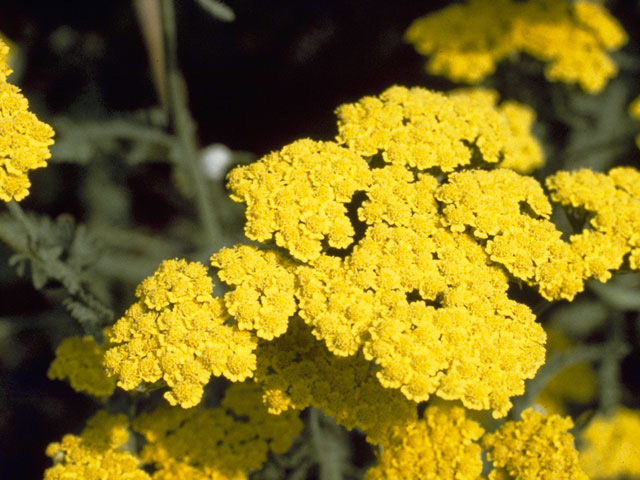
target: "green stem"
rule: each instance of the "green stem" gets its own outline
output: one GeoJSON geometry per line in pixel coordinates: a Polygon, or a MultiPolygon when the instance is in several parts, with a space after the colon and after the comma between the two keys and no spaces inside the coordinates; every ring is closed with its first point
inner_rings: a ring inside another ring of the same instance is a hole
{"type": "Polygon", "coordinates": [[[176,24],[173,0],[165,0],[161,1],[167,70],[167,82],[169,101],[169,106],[174,126],[184,158],[184,165],[190,175],[194,190],[198,214],[206,235],[213,248],[217,249],[223,245],[223,236],[219,220],[211,202],[211,194],[209,190],[200,165],[195,132],[195,125],[188,108],[188,102],[184,85],[184,81],[178,66],[176,24]]]}

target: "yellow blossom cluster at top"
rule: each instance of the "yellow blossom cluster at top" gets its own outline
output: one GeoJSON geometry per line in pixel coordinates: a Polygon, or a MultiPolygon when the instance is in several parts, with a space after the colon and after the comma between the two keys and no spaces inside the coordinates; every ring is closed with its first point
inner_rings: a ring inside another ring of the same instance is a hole
{"type": "MultiPolygon", "coordinates": [[[[638,120],[640,120],[640,96],[638,96],[631,104],[629,107],[629,112],[632,117],[638,120]]],[[[640,132],[635,138],[638,148],[640,148],[640,132]]]]}
{"type": "Polygon", "coordinates": [[[594,478],[615,478],[622,475],[633,477],[640,476],[640,411],[619,407],[609,416],[597,415],[582,433],[582,437],[586,444],[580,454],[580,461],[587,473],[594,478]]]}
{"type": "Polygon", "coordinates": [[[56,464],[45,471],[45,480],[121,480],[246,480],[248,472],[260,468],[267,459],[268,452],[283,453],[289,449],[294,438],[302,429],[302,424],[295,411],[277,416],[270,415],[262,404],[259,389],[255,384],[237,384],[228,389],[220,407],[205,409],[199,408],[186,410],[178,407],[165,406],[139,416],[130,425],[124,415],[111,415],[104,411],[99,412],[87,422],[87,426],[79,436],[66,435],[60,443],[51,443],[46,451],[56,464]],[[146,442],[138,454],[127,451],[136,445],[129,442],[129,428],[143,436],[146,442]]]}
{"type": "Polygon", "coordinates": [[[28,111],[28,101],[20,92],[19,88],[7,82],[7,77],[12,72],[6,61],[9,51],[8,46],[0,38],[0,200],[8,202],[13,199],[20,201],[28,195],[30,183],[26,173],[30,170],[46,166],[46,161],[50,156],[49,147],[53,142],[52,138],[54,132],[50,126],[38,120],[34,114],[28,111]]]}
{"type": "Polygon", "coordinates": [[[253,352],[256,347],[256,339],[251,333],[226,324],[228,315],[221,299],[212,297],[213,285],[205,267],[201,263],[182,260],[168,260],[163,262],[156,272],[141,283],[135,292],[138,299],[115,324],[108,334],[108,341],[112,345],[105,355],[105,364],[110,373],[118,375],[118,386],[126,390],[134,389],[143,382],[153,383],[163,379],[170,389],[164,396],[173,405],[179,404],[186,408],[199,404],[203,393],[203,386],[208,383],[211,375],[224,376],[233,381],[241,381],[251,376],[255,368],[256,359],[253,352]]]}
{"type": "Polygon", "coordinates": [[[609,79],[617,74],[617,67],[607,53],[624,45],[627,40],[626,34],[620,25],[600,3],[584,0],[569,1],[565,0],[469,0],[464,4],[457,4],[449,6],[440,11],[415,20],[405,33],[406,40],[413,44],[419,54],[431,56],[426,67],[429,73],[444,75],[458,82],[476,83],[494,72],[497,63],[519,52],[525,53],[546,63],[545,74],[548,80],[580,85],[586,92],[597,93],[603,89],[609,79]]]}
{"type": "Polygon", "coordinates": [[[573,436],[567,431],[573,427],[573,423],[569,417],[564,418],[557,415],[546,416],[529,408],[522,413],[522,420],[506,422],[494,433],[483,435],[482,446],[489,451],[487,459],[493,463],[494,469],[489,476],[489,480],[524,479],[557,480],[589,480],[579,462],[578,453],[575,448],[573,436]]]}
{"type": "Polygon", "coordinates": [[[49,378],[62,380],[67,379],[74,390],[85,392],[98,397],[112,395],[116,385],[116,378],[107,375],[103,362],[107,344],[101,345],[97,344],[92,336],[71,336],[63,340],[56,350],[54,360],[51,364],[47,373],[49,378]]]}
{"type": "MultiPolygon", "coordinates": [[[[579,186],[589,180],[585,174],[558,174],[547,181],[553,200],[565,205],[564,193],[584,191],[594,197],[594,204],[580,200],[594,216],[589,226],[566,241],[550,219],[552,206],[542,184],[503,165],[527,171],[535,164],[521,152],[532,152],[528,129],[511,127],[509,121],[522,122],[526,115],[506,115],[487,91],[465,91],[444,95],[417,88],[393,87],[379,95],[338,107],[338,142],[297,141],[251,165],[233,170],[229,176],[232,198],[247,203],[247,235],[254,240],[271,240],[288,251],[294,261],[272,254],[267,262],[246,246],[214,255],[212,261],[230,287],[228,307],[237,309],[238,299],[246,298],[260,330],[267,331],[263,318],[268,318],[275,333],[283,332],[295,298],[298,314],[332,354],[342,358],[362,355],[375,366],[376,377],[383,387],[400,390],[407,399],[420,403],[434,394],[446,400],[460,400],[467,408],[493,410],[494,416],[504,416],[511,406],[510,398],[523,392],[525,379],[532,378],[544,360],[545,335],[529,308],[507,297],[509,282],[515,279],[532,285],[548,300],[571,299],[583,289],[585,279],[594,277],[605,282],[629,255],[630,268],[637,268],[634,226],[640,216],[640,173],[632,169],[614,169],[608,174],[594,174],[602,185],[579,186]],[[237,260],[236,273],[228,274],[231,263],[222,257],[237,260]],[[336,236],[337,224],[344,235],[336,236]]],[[[268,400],[285,405],[296,401],[275,391],[296,390],[287,385],[268,390],[268,400]]],[[[305,392],[311,377],[295,375],[305,392]]]]}

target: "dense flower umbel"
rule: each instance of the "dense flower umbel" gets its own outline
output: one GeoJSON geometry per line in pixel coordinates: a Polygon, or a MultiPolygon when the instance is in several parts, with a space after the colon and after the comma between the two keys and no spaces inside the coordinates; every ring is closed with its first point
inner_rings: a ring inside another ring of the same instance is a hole
{"type": "Polygon", "coordinates": [[[111,415],[105,411],[99,411],[95,416],[88,420],[86,426],[81,435],[65,435],[60,443],[51,443],[46,450],[46,454],[53,459],[56,464],[45,471],[43,480],[67,480],[71,479],[94,480],[151,480],[151,476],[141,468],[139,459],[133,454],[122,449],[129,439],[128,422],[124,415],[111,415]]]}
{"type": "Polygon", "coordinates": [[[609,416],[597,415],[581,434],[585,444],[580,454],[580,461],[586,472],[594,478],[615,478],[622,475],[633,477],[640,476],[640,411],[620,407],[609,416]]]}
{"type": "Polygon", "coordinates": [[[267,459],[268,452],[283,453],[290,448],[294,437],[303,429],[297,412],[287,412],[277,416],[269,414],[261,403],[260,390],[254,383],[235,384],[227,389],[221,407],[208,409],[196,408],[187,410],[165,406],[137,418],[133,423],[133,429],[144,436],[148,443],[142,449],[140,457],[145,463],[154,467],[153,480],[187,479],[192,480],[241,480],[246,479],[249,471],[260,468],[267,459]]]}
{"type": "Polygon", "coordinates": [[[68,380],[72,388],[77,391],[82,391],[98,397],[112,395],[116,385],[116,378],[107,375],[103,362],[107,345],[97,345],[92,336],[72,336],[63,340],[56,350],[54,360],[51,364],[47,373],[50,379],[68,380]]]}
{"type": "Polygon", "coordinates": [[[186,410],[179,407],[164,406],[136,418],[131,426],[124,415],[111,415],[102,410],[87,422],[87,426],[80,436],[66,435],[60,443],[51,443],[46,452],[57,464],[45,471],[45,480],[118,480],[122,479],[141,480],[246,480],[248,471],[260,468],[267,458],[268,452],[281,453],[289,449],[294,438],[303,428],[296,411],[276,416],[268,414],[260,399],[260,391],[255,384],[232,385],[227,391],[220,407],[207,409],[197,408],[186,410]],[[136,444],[128,444],[130,427],[143,436],[146,441],[138,456],[124,449],[136,444]],[[145,473],[145,465],[153,474],[145,473]]]}
{"type": "Polygon", "coordinates": [[[449,407],[433,406],[426,409],[423,419],[406,424],[399,422],[388,433],[388,438],[382,446],[383,450],[378,460],[378,464],[367,471],[366,480],[390,480],[403,479],[426,480],[479,480],[482,470],[481,448],[477,441],[484,432],[478,423],[465,417],[465,409],[458,407],[449,407]]]}
{"type": "Polygon", "coordinates": [[[255,369],[256,359],[253,352],[257,345],[255,337],[250,333],[224,323],[228,316],[221,299],[212,297],[213,285],[205,267],[201,264],[184,260],[168,260],[163,262],[154,274],[142,282],[135,292],[140,301],[131,306],[122,318],[117,321],[108,335],[109,342],[113,345],[105,354],[105,364],[110,372],[118,375],[118,386],[126,390],[134,389],[143,382],[151,383],[163,379],[171,389],[164,396],[173,405],[179,404],[186,408],[199,404],[203,393],[203,387],[209,380],[211,375],[224,376],[233,381],[241,381],[252,375],[255,369]]]}
{"type": "MultiPolygon", "coordinates": [[[[640,216],[640,174],[634,170],[614,169],[609,175],[601,174],[602,186],[587,190],[601,200],[588,211],[597,213],[590,228],[571,237],[568,243],[550,220],[552,206],[542,186],[534,179],[500,167],[505,164],[527,171],[540,161],[516,160],[535,143],[521,114],[516,129],[488,91],[461,91],[447,96],[416,88],[392,87],[377,97],[369,97],[338,108],[338,143],[301,140],[229,174],[232,197],[247,203],[248,236],[263,241],[272,238],[298,262],[280,260],[283,279],[295,276],[295,288],[278,292],[278,305],[289,305],[294,295],[298,303],[298,314],[333,355],[348,357],[361,353],[372,363],[382,386],[400,390],[408,400],[425,401],[433,394],[449,400],[459,399],[469,409],[492,409],[495,416],[503,416],[511,406],[510,397],[523,393],[525,379],[533,377],[544,360],[545,335],[528,307],[507,297],[510,278],[525,281],[550,300],[573,297],[582,290],[585,278],[607,280],[628,254],[631,268],[636,268],[636,240],[630,228],[640,216]],[[360,238],[356,243],[352,217],[357,215],[360,238]],[[335,225],[345,225],[336,244],[335,225]],[[356,192],[364,192],[364,199],[355,204],[356,192]],[[325,158],[332,162],[334,170],[326,168],[325,158]]],[[[254,286],[263,284],[279,257],[271,255],[271,265],[262,273],[239,267],[243,284],[249,286],[252,309],[274,315],[271,299],[254,286]],[[252,285],[245,277],[258,276],[252,285]]],[[[587,178],[578,177],[565,189],[565,174],[558,174],[547,182],[555,200],[565,205],[564,190],[576,191],[587,178]]],[[[279,333],[290,310],[271,319],[279,333]]],[[[272,392],[272,398],[288,402],[272,392]]],[[[213,265],[222,266],[215,255],[213,265]]]]}
{"type": "Polygon", "coordinates": [[[29,192],[30,182],[27,176],[27,171],[46,166],[46,160],[51,156],[48,148],[53,142],[52,137],[54,132],[50,126],[38,120],[34,114],[28,111],[28,101],[20,92],[19,88],[7,82],[7,77],[12,72],[5,60],[10,50],[0,38],[0,200],[8,202],[13,199],[19,201],[26,197],[29,192]]]}
{"type": "Polygon", "coordinates": [[[483,435],[482,442],[483,447],[489,450],[488,459],[493,463],[494,469],[489,476],[489,480],[498,480],[511,478],[518,479],[560,480],[589,480],[580,466],[572,435],[567,431],[573,427],[572,419],[553,415],[546,416],[529,408],[522,413],[522,420],[504,423],[495,433],[483,435]]]}
{"type": "Polygon", "coordinates": [[[609,79],[617,74],[617,68],[606,52],[616,50],[626,43],[627,37],[621,26],[601,4],[584,0],[571,1],[559,0],[469,0],[466,4],[452,5],[438,12],[415,20],[405,34],[407,41],[413,44],[419,53],[431,56],[426,68],[429,73],[445,75],[455,81],[476,83],[494,72],[498,62],[521,51],[547,63],[545,74],[548,80],[580,85],[588,93],[596,93],[602,90],[609,79]]]}

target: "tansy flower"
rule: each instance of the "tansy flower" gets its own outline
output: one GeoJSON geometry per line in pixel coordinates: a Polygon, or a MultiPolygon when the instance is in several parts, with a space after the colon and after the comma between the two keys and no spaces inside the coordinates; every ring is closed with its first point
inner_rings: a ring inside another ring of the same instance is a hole
{"type": "Polygon", "coordinates": [[[598,93],[617,72],[617,67],[606,52],[618,49],[626,43],[627,37],[621,26],[600,3],[583,0],[572,1],[558,0],[469,0],[464,4],[455,4],[414,21],[405,33],[406,40],[414,46],[417,52],[430,57],[426,67],[429,73],[444,75],[457,82],[477,83],[494,72],[497,63],[520,52],[528,54],[546,63],[545,74],[548,80],[580,85],[587,93],[598,93]]]}
{"type": "Polygon", "coordinates": [[[28,101],[20,92],[19,88],[7,82],[7,76],[12,73],[6,61],[9,50],[8,46],[0,38],[0,200],[7,202],[14,200],[19,201],[25,198],[29,192],[30,182],[27,176],[28,171],[46,166],[46,160],[51,156],[48,148],[53,142],[52,137],[54,133],[50,126],[38,120],[34,114],[28,111],[28,101]]]}
{"type": "Polygon", "coordinates": [[[519,479],[588,480],[579,462],[572,435],[567,431],[573,427],[572,419],[553,415],[547,416],[528,408],[521,414],[522,420],[506,422],[494,433],[485,434],[482,439],[482,446],[489,450],[488,459],[494,467],[489,476],[489,480],[497,480],[511,478],[519,479]]]}
{"type": "MultiPolygon", "coordinates": [[[[537,161],[518,161],[534,142],[528,130],[531,118],[517,108],[506,115],[489,90],[470,90],[444,95],[417,88],[392,87],[379,95],[338,107],[338,143],[299,141],[229,174],[233,198],[245,202],[250,223],[268,227],[257,240],[273,240],[288,251],[294,261],[272,253],[262,255],[252,247],[236,247],[212,256],[213,265],[220,267],[221,278],[233,287],[224,298],[244,328],[257,329],[265,339],[277,336],[296,313],[335,357],[362,357],[376,366],[372,370],[383,387],[399,390],[409,401],[422,402],[435,395],[448,400],[460,400],[466,408],[492,410],[495,417],[504,416],[511,406],[510,397],[523,393],[525,379],[532,378],[544,360],[545,334],[528,307],[507,297],[510,280],[525,281],[549,300],[571,299],[584,288],[585,279],[595,277],[605,282],[629,254],[629,264],[635,265],[634,218],[640,218],[640,173],[613,169],[598,186],[587,188],[588,176],[560,173],[547,181],[553,200],[565,205],[564,191],[584,191],[601,202],[586,208],[595,213],[593,227],[566,240],[550,219],[552,204],[540,182],[503,167],[503,163],[527,171],[537,161]],[[344,243],[335,244],[329,218],[345,232],[344,243]],[[606,200],[611,192],[622,210],[606,200]],[[325,158],[337,168],[326,170],[325,158]],[[330,178],[320,182],[320,171],[330,178]]],[[[285,384],[268,390],[265,399],[281,409],[320,402],[309,392],[303,402],[286,393],[294,389],[285,384]]]]}
{"type": "MultiPolygon", "coordinates": [[[[637,120],[640,120],[640,96],[638,96],[631,104],[629,107],[629,112],[631,116],[637,120]]],[[[639,133],[636,137],[636,143],[639,149],[640,147],[640,135],[639,133]]]]}
{"type": "Polygon", "coordinates": [[[67,379],[74,390],[86,392],[95,396],[108,396],[112,394],[116,385],[116,378],[107,375],[103,362],[107,345],[98,345],[92,336],[72,336],[63,340],[56,350],[54,360],[51,364],[47,373],[49,378],[62,380],[67,379]]]}
{"type": "Polygon", "coordinates": [[[133,454],[123,449],[129,439],[128,422],[124,415],[112,415],[104,411],[100,411],[88,421],[85,428],[80,435],[65,435],[60,443],[51,443],[46,450],[46,454],[54,460],[54,465],[46,470],[44,474],[44,480],[64,480],[71,479],[96,480],[114,480],[126,478],[132,480],[151,480],[151,476],[142,469],[139,459],[133,454]]]}
{"type": "Polygon", "coordinates": [[[213,285],[205,267],[201,264],[184,260],[165,260],[153,275],[142,282],[135,292],[138,299],[116,323],[109,333],[108,340],[112,345],[105,355],[105,364],[110,373],[118,375],[118,386],[126,390],[134,389],[143,382],[153,383],[163,379],[171,390],[164,397],[173,405],[180,404],[184,409],[198,404],[203,394],[203,386],[207,384],[211,375],[224,376],[233,381],[241,381],[253,375],[256,360],[253,351],[256,346],[256,341],[252,334],[225,323],[228,317],[222,300],[212,296],[213,285]]]}
{"type": "Polygon", "coordinates": [[[222,404],[216,408],[196,408],[187,410],[179,408],[164,406],[135,418],[132,428],[148,441],[140,453],[140,458],[154,469],[152,479],[157,480],[166,480],[178,478],[228,480],[246,480],[250,471],[260,468],[266,461],[269,452],[283,453],[290,449],[293,440],[300,432],[303,426],[296,412],[287,412],[277,416],[269,414],[262,404],[259,387],[252,383],[234,384],[226,390],[222,404]]]}

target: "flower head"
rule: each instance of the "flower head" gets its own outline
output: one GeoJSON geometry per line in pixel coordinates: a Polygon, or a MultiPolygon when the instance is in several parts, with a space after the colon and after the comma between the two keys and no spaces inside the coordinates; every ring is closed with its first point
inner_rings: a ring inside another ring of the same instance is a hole
{"type": "Polygon", "coordinates": [[[529,0],[525,1],[503,0],[470,0],[465,4],[457,4],[449,6],[440,11],[415,20],[405,33],[406,40],[412,44],[419,54],[431,56],[426,67],[429,73],[444,75],[458,82],[476,83],[495,71],[496,64],[518,52],[522,52],[547,63],[545,74],[548,80],[580,85],[587,93],[598,93],[617,72],[617,67],[607,53],[624,45],[627,40],[626,34],[620,25],[601,4],[584,0],[572,2],[561,0],[529,0]]]}
{"type": "Polygon", "coordinates": [[[19,88],[7,82],[7,77],[12,72],[5,60],[10,50],[0,38],[0,200],[7,202],[14,200],[20,201],[26,197],[29,192],[30,182],[27,176],[28,171],[46,166],[46,161],[50,156],[49,147],[53,142],[53,129],[48,125],[38,120],[34,114],[28,111],[28,101],[20,92],[19,88]]]}
{"type": "Polygon", "coordinates": [[[132,480],[151,480],[151,476],[141,468],[139,459],[133,454],[123,449],[124,444],[129,440],[128,423],[124,415],[112,415],[104,411],[100,411],[88,421],[85,428],[79,436],[73,435],[65,435],[60,443],[51,443],[46,450],[46,454],[54,460],[55,465],[47,469],[44,474],[44,480],[64,480],[72,478],[88,480],[116,480],[125,478],[132,480]]]}
{"type": "Polygon", "coordinates": [[[107,345],[98,345],[92,336],[71,336],[63,340],[56,350],[54,360],[51,364],[47,373],[49,379],[68,379],[72,388],[77,391],[83,391],[96,396],[108,396],[112,394],[116,385],[116,378],[107,375],[103,362],[107,345]]]}
{"type": "Polygon", "coordinates": [[[204,265],[184,260],[165,260],[152,276],[143,281],[136,291],[138,299],[116,323],[109,334],[109,341],[112,345],[105,355],[105,365],[110,372],[118,375],[118,386],[126,390],[131,390],[143,382],[151,383],[163,379],[171,389],[164,396],[173,405],[179,404],[185,408],[198,404],[203,394],[203,386],[208,383],[211,375],[224,376],[233,381],[241,381],[253,375],[256,360],[253,352],[256,346],[256,341],[252,334],[225,323],[228,316],[222,300],[212,296],[212,282],[204,265]]]}
{"type": "Polygon", "coordinates": [[[494,433],[485,434],[482,439],[482,447],[489,450],[488,459],[493,463],[494,469],[489,476],[490,480],[506,478],[526,479],[589,480],[578,460],[578,453],[575,448],[573,436],[567,432],[573,427],[572,419],[553,415],[546,416],[529,408],[523,412],[521,421],[511,421],[504,424],[494,433]]]}

